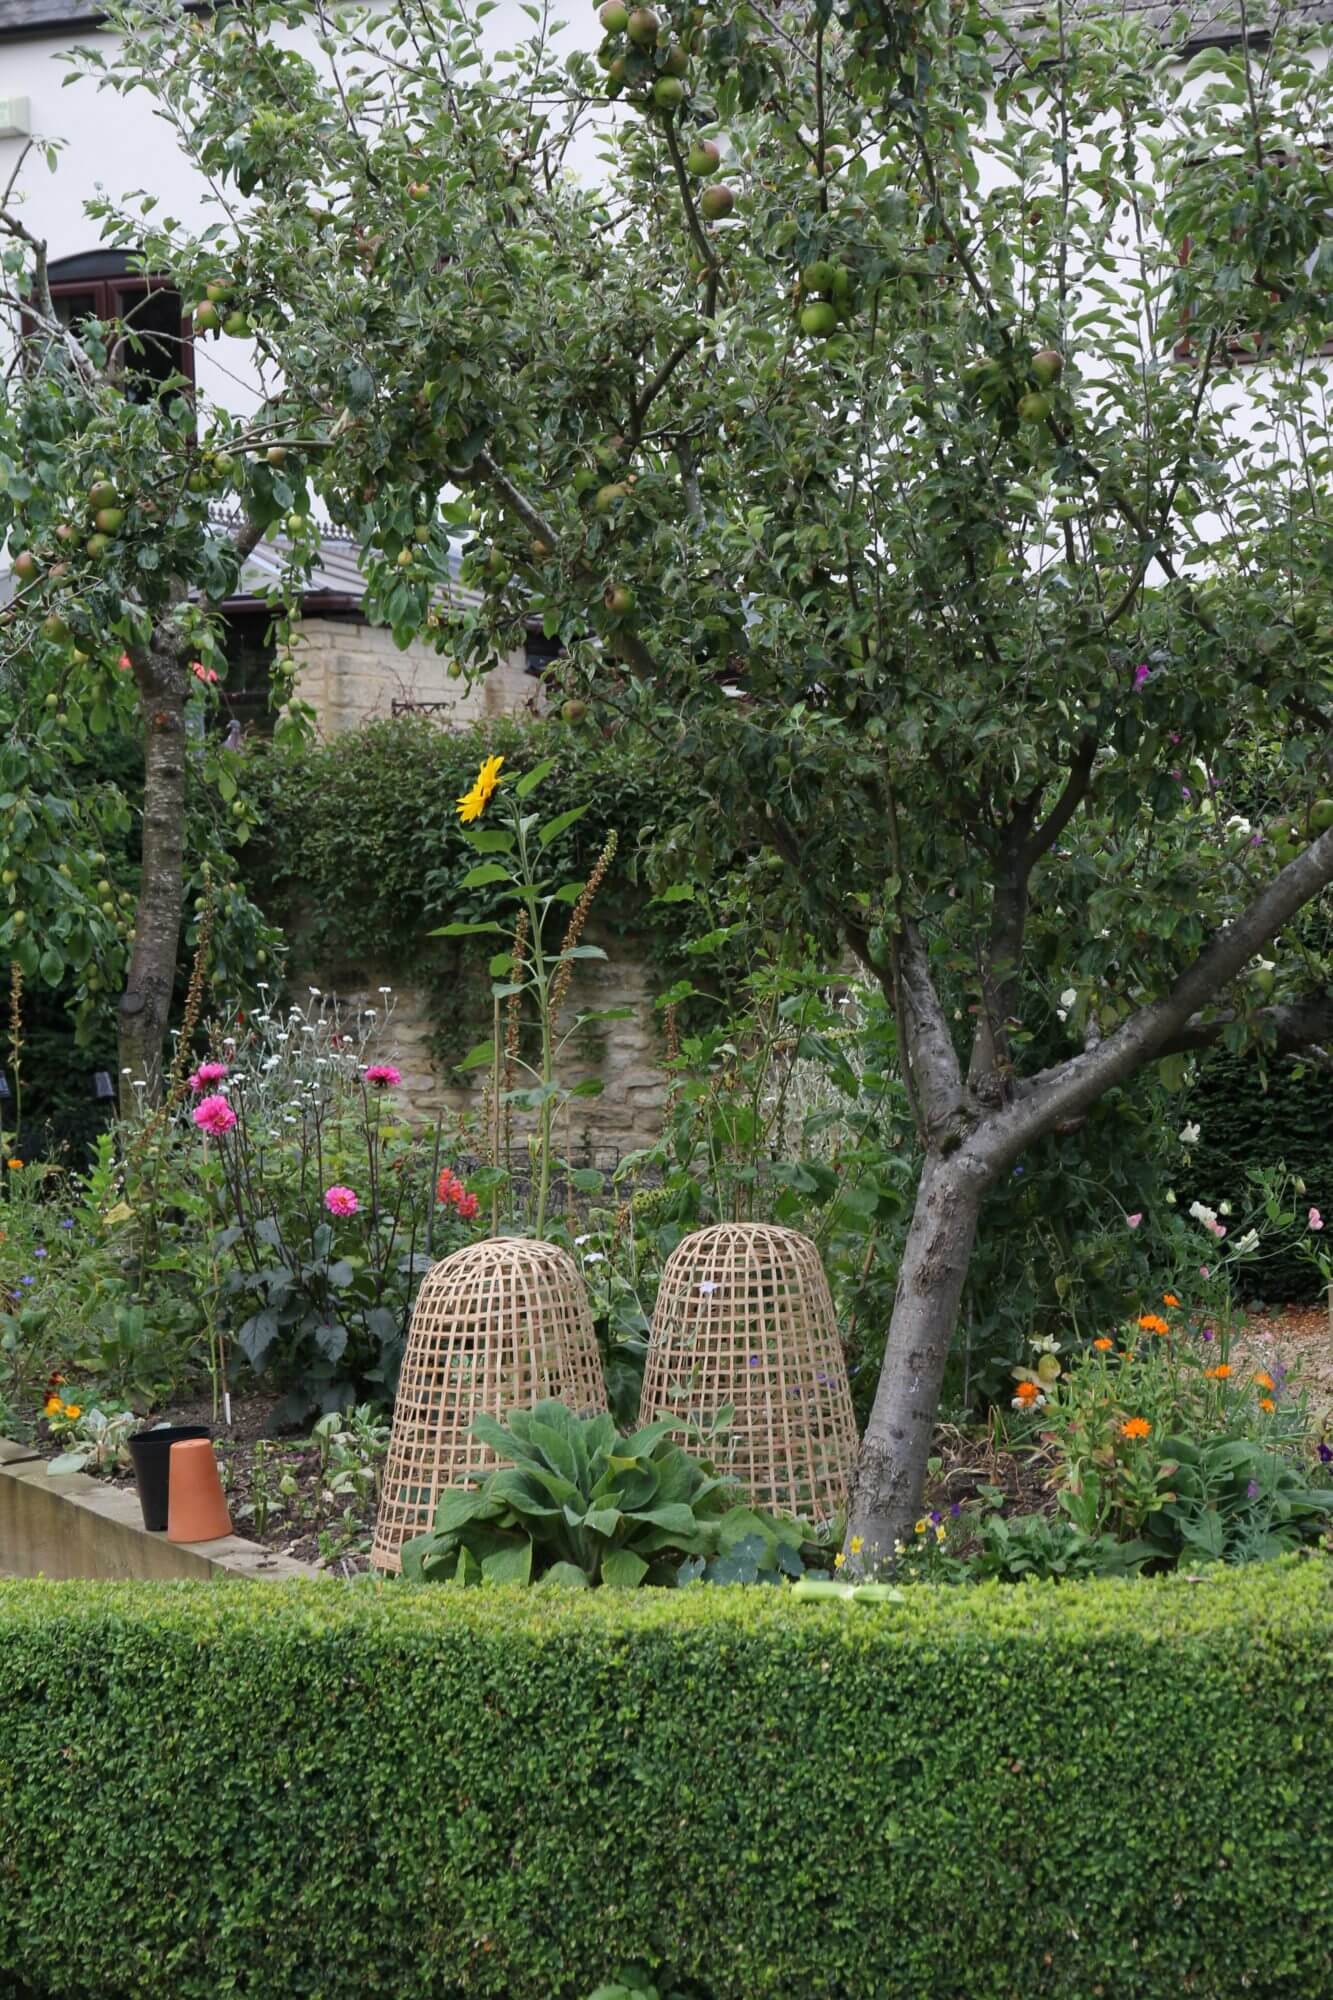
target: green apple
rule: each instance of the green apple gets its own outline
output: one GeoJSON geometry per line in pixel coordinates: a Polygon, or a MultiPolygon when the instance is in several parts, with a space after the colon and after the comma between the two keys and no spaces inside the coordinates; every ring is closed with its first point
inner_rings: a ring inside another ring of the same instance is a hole
{"type": "Polygon", "coordinates": [[[813,338],[827,338],[835,331],[837,324],[837,315],[832,305],[821,301],[806,306],[799,315],[802,332],[813,338]]]}
{"type": "Polygon", "coordinates": [[[731,188],[723,183],[705,189],[700,198],[700,211],[707,220],[714,221],[723,219],[731,213],[735,204],[735,197],[731,188]]]}
{"type": "Polygon", "coordinates": [[[658,107],[665,110],[673,110],[683,103],[685,96],[685,86],[678,78],[668,75],[658,77],[653,86],[653,100],[658,107]]]}
{"type": "Polygon", "coordinates": [[[696,178],[707,178],[718,171],[721,161],[720,148],[709,139],[694,142],[687,155],[686,162],[687,171],[696,178]]]}
{"type": "Polygon", "coordinates": [[[1059,380],[1064,365],[1063,356],[1054,348],[1047,348],[1037,352],[1034,356],[1031,365],[1031,373],[1036,382],[1043,388],[1050,387],[1059,380]]]}
{"type": "Polygon", "coordinates": [[[644,49],[654,47],[660,31],[660,21],[651,9],[639,7],[630,12],[627,21],[627,32],[631,41],[638,47],[644,49]]]}

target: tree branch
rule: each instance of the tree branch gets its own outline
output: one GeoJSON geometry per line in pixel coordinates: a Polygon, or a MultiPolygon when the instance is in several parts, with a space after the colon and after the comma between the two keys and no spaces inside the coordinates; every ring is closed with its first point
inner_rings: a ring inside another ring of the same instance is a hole
{"type": "MultiPolygon", "coordinates": [[[[1293,916],[1333,880],[1333,833],[1322,834],[1260,891],[1240,917],[1217,932],[1164,998],[1140,1008],[1107,1039],[1025,1081],[1012,1102],[991,1117],[976,1139],[979,1148],[997,1169],[1053,1125],[1086,1111],[1107,1089],[1202,1033],[1204,1023],[1195,1021],[1215,995],[1228,985],[1293,916]]],[[[1294,1032],[1302,1016],[1299,1009],[1277,1009],[1283,1032],[1294,1032]]],[[[1321,1014],[1308,1017],[1318,1033],[1323,1033],[1321,1014]]]]}
{"type": "Polygon", "coordinates": [[[928,1134],[936,1134],[957,1111],[962,1095],[962,1076],[948,1024],[931,978],[927,953],[914,920],[903,916],[897,933],[898,979],[909,1044],[902,1057],[911,1063],[913,1078],[921,1102],[928,1134]]]}

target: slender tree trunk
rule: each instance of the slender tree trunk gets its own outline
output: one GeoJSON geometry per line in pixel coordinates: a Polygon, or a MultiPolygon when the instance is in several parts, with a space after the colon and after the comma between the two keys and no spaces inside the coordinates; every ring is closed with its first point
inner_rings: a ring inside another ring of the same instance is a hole
{"type": "Polygon", "coordinates": [[[135,1104],[134,1081],[145,1084],[147,1102],[159,1100],[163,1083],[163,1053],[176,974],[184,890],[186,771],[186,679],[180,663],[167,652],[155,650],[134,659],[144,724],[144,796],[140,890],[136,913],[136,931],[125,989],[119,1005],[119,1056],[122,1111],[128,1113],[135,1104]]]}
{"type": "Polygon", "coordinates": [[[870,1419],[863,1439],[850,1510],[849,1533],[862,1538],[870,1561],[892,1560],[895,1543],[910,1541],[923,1487],[945,1369],[976,1234],[979,1211],[992,1174],[961,1147],[947,1157],[931,1151],[926,1158],[902,1258],[884,1358],[870,1419]]]}

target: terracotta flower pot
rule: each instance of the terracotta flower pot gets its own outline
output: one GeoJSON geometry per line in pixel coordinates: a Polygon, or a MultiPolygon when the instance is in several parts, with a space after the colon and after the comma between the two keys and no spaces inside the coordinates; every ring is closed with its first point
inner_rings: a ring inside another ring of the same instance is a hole
{"type": "Polygon", "coordinates": [[[231,1533],[231,1523],[212,1446],[207,1440],[187,1440],[173,1445],[170,1453],[168,1539],[174,1542],[187,1543],[215,1540],[231,1533]]]}
{"type": "Polygon", "coordinates": [[[212,1435],[206,1426],[167,1426],[163,1425],[136,1433],[128,1440],[145,1528],[153,1532],[164,1532],[168,1526],[170,1452],[175,1443],[192,1439],[207,1439],[212,1435]]]}

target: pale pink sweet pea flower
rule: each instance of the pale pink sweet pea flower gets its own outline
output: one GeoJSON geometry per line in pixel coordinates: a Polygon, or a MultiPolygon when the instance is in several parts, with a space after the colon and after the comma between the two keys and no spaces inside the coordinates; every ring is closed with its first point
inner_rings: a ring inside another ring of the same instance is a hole
{"type": "Polygon", "coordinates": [[[1137,1229],[1141,1224],[1143,1220],[1143,1212],[1137,1212],[1126,1216],[1126,1226],[1132,1230],[1137,1229]]]}
{"type": "Polygon", "coordinates": [[[359,1200],[354,1189],[335,1183],[324,1192],[324,1206],[331,1214],[341,1217],[351,1216],[357,1213],[359,1208],[359,1200]]]}
{"type": "Polygon", "coordinates": [[[1308,1213],[1308,1226],[1313,1231],[1321,1231],[1324,1226],[1324,1221],[1317,1207],[1312,1206],[1308,1213]]]}
{"type": "Polygon", "coordinates": [[[212,1095],[202,1099],[192,1114],[195,1125],[211,1136],[220,1137],[231,1131],[237,1122],[237,1115],[225,1098],[220,1095],[212,1095]]]}
{"type": "Polygon", "coordinates": [[[1202,1279],[1207,1280],[1210,1276],[1210,1267],[1204,1265],[1199,1266],[1199,1274],[1202,1279]]]}

